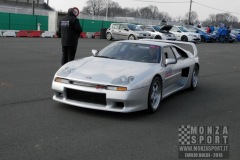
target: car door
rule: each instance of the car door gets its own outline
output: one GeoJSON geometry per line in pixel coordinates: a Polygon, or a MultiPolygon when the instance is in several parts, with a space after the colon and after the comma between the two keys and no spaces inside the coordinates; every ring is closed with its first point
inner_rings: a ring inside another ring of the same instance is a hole
{"type": "Polygon", "coordinates": [[[182,71],[181,69],[181,65],[179,65],[177,59],[171,46],[165,46],[167,47],[163,47],[162,54],[162,60],[164,64],[164,79],[163,90],[164,94],[166,94],[175,90],[179,88],[180,87],[178,83],[180,80],[182,71]],[[171,62],[173,63],[167,64],[165,63],[169,60],[173,61],[171,62]]]}
{"type": "Polygon", "coordinates": [[[119,35],[119,30],[120,24],[113,24],[111,32],[113,38],[115,39],[119,39],[118,33],[119,35]]]}
{"type": "Polygon", "coordinates": [[[126,24],[122,24],[120,25],[119,34],[119,38],[122,39],[128,39],[129,33],[130,32],[126,24]]]}
{"type": "Polygon", "coordinates": [[[173,28],[169,31],[174,34],[177,40],[181,40],[182,34],[179,28],[177,27],[171,27],[173,28]]]}

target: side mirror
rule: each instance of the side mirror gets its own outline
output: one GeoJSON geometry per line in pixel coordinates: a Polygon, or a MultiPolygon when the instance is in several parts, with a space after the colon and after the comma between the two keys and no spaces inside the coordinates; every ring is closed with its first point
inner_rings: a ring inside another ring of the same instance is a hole
{"type": "Polygon", "coordinates": [[[170,64],[175,64],[176,63],[176,59],[171,58],[167,58],[165,61],[165,64],[166,66],[170,64]]]}
{"type": "Polygon", "coordinates": [[[130,30],[126,28],[123,30],[128,31],[130,30]]]}
{"type": "Polygon", "coordinates": [[[155,32],[155,30],[151,30],[151,32],[155,32]]]}
{"type": "Polygon", "coordinates": [[[179,29],[177,32],[181,33],[181,31],[179,29]]]}
{"type": "Polygon", "coordinates": [[[92,49],[92,52],[93,56],[97,56],[97,55],[99,51],[95,49],[92,49]]]}

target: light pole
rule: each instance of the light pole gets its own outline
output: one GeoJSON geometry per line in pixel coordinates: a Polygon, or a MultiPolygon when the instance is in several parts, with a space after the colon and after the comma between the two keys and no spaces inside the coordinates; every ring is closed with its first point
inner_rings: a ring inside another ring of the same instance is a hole
{"type": "Polygon", "coordinates": [[[190,0],[190,4],[189,15],[188,23],[190,26],[191,13],[192,1],[193,0],[190,0]]]}
{"type": "Polygon", "coordinates": [[[32,14],[35,15],[35,0],[33,0],[32,5],[32,14]]]}
{"type": "Polygon", "coordinates": [[[106,13],[106,22],[108,18],[108,12],[109,0],[107,0],[107,4],[106,13]]]}

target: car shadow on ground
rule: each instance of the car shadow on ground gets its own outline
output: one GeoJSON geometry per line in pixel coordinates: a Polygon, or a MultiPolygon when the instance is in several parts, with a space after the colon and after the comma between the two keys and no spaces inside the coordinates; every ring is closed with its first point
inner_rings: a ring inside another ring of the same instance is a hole
{"type": "Polygon", "coordinates": [[[162,100],[161,105],[158,111],[154,113],[151,113],[146,110],[139,111],[135,112],[127,113],[123,113],[104,111],[92,109],[83,108],[65,104],[59,103],[56,102],[56,106],[63,110],[68,112],[72,112],[79,113],[79,115],[83,114],[89,116],[99,117],[103,117],[109,119],[117,119],[129,121],[130,120],[144,119],[145,118],[149,119],[156,118],[156,117],[165,119],[166,118],[173,112],[178,112],[180,108],[179,106],[171,105],[171,101],[177,102],[174,100],[176,99],[180,99],[178,98],[181,94],[184,97],[190,94],[187,93],[192,91],[187,90],[183,90],[168,97],[162,100]],[[170,113],[167,112],[171,111],[170,112],[170,113]]]}

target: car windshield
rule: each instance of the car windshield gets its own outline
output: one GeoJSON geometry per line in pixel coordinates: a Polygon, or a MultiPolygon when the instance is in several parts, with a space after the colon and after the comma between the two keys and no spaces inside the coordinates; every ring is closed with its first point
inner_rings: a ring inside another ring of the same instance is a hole
{"type": "Polygon", "coordinates": [[[184,27],[179,27],[179,29],[183,32],[190,32],[184,27]]]}
{"type": "Polygon", "coordinates": [[[194,28],[189,27],[191,28],[187,28],[188,31],[192,32],[196,32],[198,30],[194,28]]]}
{"type": "Polygon", "coordinates": [[[158,31],[162,28],[160,26],[151,26],[157,31],[158,31]]]}
{"type": "Polygon", "coordinates": [[[128,24],[128,28],[133,31],[142,31],[142,30],[139,26],[132,24],[128,24]]]}
{"type": "Polygon", "coordinates": [[[206,30],[202,29],[198,29],[202,32],[207,33],[206,30]]]}
{"type": "Polygon", "coordinates": [[[115,42],[102,49],[96,57],[105,58],[115,59],[122,60],[139,62],[150,63],[159,63],[160,61],[160,54],[161,48],[160,46],[145,44],[134,43],[124,42],[115,42]]]}

